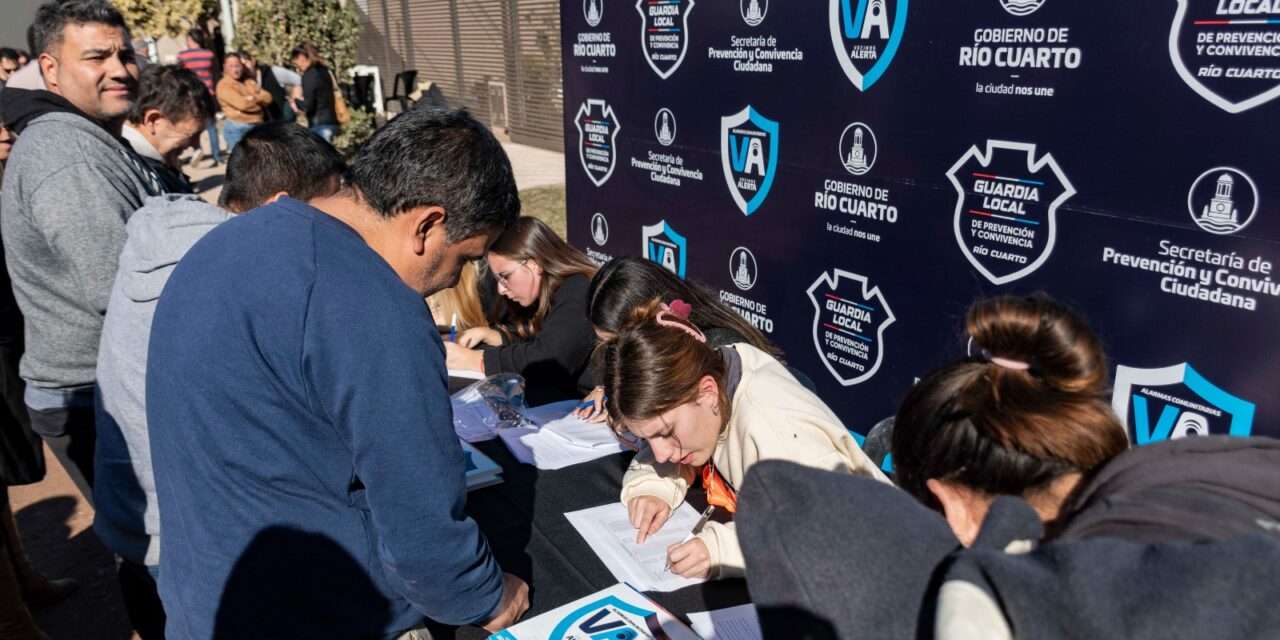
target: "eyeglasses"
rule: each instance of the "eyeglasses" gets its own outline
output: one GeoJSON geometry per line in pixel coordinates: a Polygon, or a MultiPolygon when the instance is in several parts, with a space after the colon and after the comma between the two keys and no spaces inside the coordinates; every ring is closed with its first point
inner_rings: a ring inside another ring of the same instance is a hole
{"type": "MultiPolygon", "coordinates": [[[[516,269],[509,270],[504,273],[495,273],[494,275],[496,280],[499,285],[506,287],[510,290],[509,279],[516,269]]],[[[518,264],[526,268],[527,259],[519,261],[518,264]]]]}

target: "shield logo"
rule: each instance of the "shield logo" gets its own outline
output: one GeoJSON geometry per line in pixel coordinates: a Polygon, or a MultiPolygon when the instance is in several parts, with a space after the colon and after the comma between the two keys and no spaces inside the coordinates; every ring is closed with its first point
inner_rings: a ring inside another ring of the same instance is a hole
{"type": "Polygon", "coordinates": [[[724,175],[734,201],[745,215],[750,216],[763,204],[771,189],[777,170],[779,123],[763,116],[752,107],[747,105],[741,112],[721,118],[721,152],[724,175]]]}
{"type": "Polygon", "coordinates": [[[830,274],[824,273],[806,291],[814,307],[813,340],[819,357],[833,377],[843,386],[856,385],[874,376],[883,361],[885,329],[894,322],[895,318],[879,288],[872,287],[867,277],[835,268],[830,274]]]}
{"type": "Polygon", "coordinates": [[[615,142],[621,126],[611,106],[603,100],[588,99],[581,106],[574,121],[579,133],[579,155],[584,171],[595,186],[602,186],[611,176],[616,165],[617,153],[615,142]]]}
{"type": "Polygon", "coordinates": [[[1198,435],[1227,435],[1245,437],[1251,435],[1256,405],[1224,390],[1208,380],[1187,362],[1166,367],[1149,369],[1117,366],[1112,402],[1113,410],[1126,424],[1131,440],[1138,446],[1170,439],[1198,435]]]}
{"type": "Polygon", "coordinates": [[[1169,36],[1169,53],[1175,69],[1184,82],[1205,100],[1229,113],[1240,113],[1280,97],[1280,82],[1272,74],[1273,69],[1262,67],[1263,60],[1248,53],[1253,47],[1223,46],[1224,43],[1247,42],[1274,42],[1280,35],[1280,24],[1267,3],[1229,3],[1216,0],[1176,0],[1177,6],[1169,36]],[[1234,54],[1238,50],[1245,55],[1234,54]]]}
{"type": "Polygon", "coordinates": [[[678,69],[685,56],[689,40],[688,17],[695,4],[694,0],[637,0],[636,8],[641,16],[641,30],[642,50],[645,58],[649,65],[660,78],[667,79],[678,69]]]}
{"type": "Polygon", "coordinates": [[[655,224],[642,227],[642,248],[643,254],[646,258],[673,273],[681,278],[685,278],[687,261],[687,241],[685,237],[674,230],[664,219],[655,224]]]}
{"type": "Polygon", "coordinates": [[[946,173],[958,194],[953,225],[957,242],[970,263],[993,284],[1000,285],[1015,281],[1034,272],[1047,261],[1055,245],[1057,209],[1076,192],[1050,153],[1037,158],[1035,144],[988,140],[985,152],[973,145],[946,173]]]}
{"type": "Polygon", "coordinates": [[[629,603],[612,594],[603,598],[588,603],[569,613],[553,629],[547,639],[552,640],[582,640],[600,638],[610,638],[631,639],[643,637],[666,637],[657,621],[656,612],[629,603]]]}
{"type": "Polygon", "coordinates": [[[870,89],[886,72],[898,50],[906,27],[909,4],[909,0],[829,0],[829,30],[837,58],[845,74],[857,89],[864,92],[870,89]]]}

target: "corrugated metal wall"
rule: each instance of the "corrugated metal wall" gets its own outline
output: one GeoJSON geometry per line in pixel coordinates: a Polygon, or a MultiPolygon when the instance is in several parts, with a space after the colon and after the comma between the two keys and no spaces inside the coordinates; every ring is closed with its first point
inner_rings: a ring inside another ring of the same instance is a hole
{"type": "Polygon", "coordinates": [[[562,114],[563,108],[558,0],[365,0],[357,4],[362,11],[362,32],[358,57],[361,63],[379,65],[383,74],[384,93],[391,95],[393,74],[406,69],[417,69],[419,81],[429,80],[438,84],[451,104],[466,106],[479,118],[508,133],[513,141],[556,150],[563,150],[562,114]]]}

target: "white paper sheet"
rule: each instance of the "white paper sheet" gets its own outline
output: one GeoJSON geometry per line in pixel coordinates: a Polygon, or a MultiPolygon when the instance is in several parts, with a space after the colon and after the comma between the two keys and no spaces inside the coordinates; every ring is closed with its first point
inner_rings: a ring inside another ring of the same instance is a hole
{"type": "Polygon", "coordinates": [[[485,378],[485,374],[483,372],[466,369],[460,369],[448,368],[448,376],[451,377],[476,380],[480,380],[485,378]]]}
{"type": "Polygon", "coordinates": [[[753,603],[722,609],[703,612],[694,612],[687,614],[692,628],[703,640],[764,640],[757,612],[753,603]]]}
{"type": "Polygon", "coordinates": [[[497,433],[514,456],[523,463],[535,465],[538,469],[555,470],[621,452],[625,447],[604,423],[590,423],[566,414],[576,403],[566,405],[559,403],[552,411],[539,407],[528,411],[531,421],[545,423],[541,429],[531,428],[502,429],[497,433]]]}
{"type": "Polygon", "coordinates": [[[699,520],[699,513],[686,503],[674,511],[662,529],[648,537],[643,544],[635,544],[636,531],[630,522],[626,507],[618,501],[597,507],[566,513],[566,517],[610,571],[618,580],[630,584],[643,591],[667,592],[703,582],[705,580],[685,578],[666,570],[666,550],[670,545],[681,543],[699,520]]]}

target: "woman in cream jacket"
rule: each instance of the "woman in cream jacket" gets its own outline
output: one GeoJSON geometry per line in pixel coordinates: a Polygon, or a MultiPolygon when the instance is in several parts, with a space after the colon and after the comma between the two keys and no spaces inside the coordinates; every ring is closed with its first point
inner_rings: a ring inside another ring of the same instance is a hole
{"type": "MultiPolygon", "coordinates": [[[[760,459],[782,459],[817,468],[862,474],[886,480],[829,408],[770,355],[744,342],[716,349],[706,344],[704,335],[687,320],[688,306],[678,300],[668,305],[656,300],[635,311],[630,321],[604,348],[604,372],[608,409],[614,426],[646,441],[650,447],[637,454],[623,480],[622,501],[626,505],[639,542],[663,526],[673,509],[678,508],[695,477],[701,475],[710,501],[732,513],[736,506],[736,492],[749,468],[760,459]]],[[[672,571],[689,578],[742,576],[744,563],[733,523],[709,522],[694,539],[667,549],[672,571]]]]}

